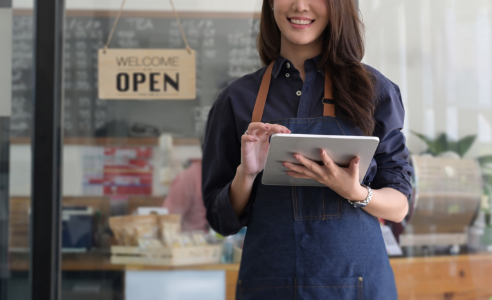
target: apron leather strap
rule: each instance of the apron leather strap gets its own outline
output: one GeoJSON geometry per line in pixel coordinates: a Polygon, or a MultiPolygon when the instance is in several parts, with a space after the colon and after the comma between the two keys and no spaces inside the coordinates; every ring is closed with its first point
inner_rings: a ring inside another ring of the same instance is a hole
{"type": "Polygon", "coordinates": [[[256,100],[252,118],[252,122],[261,122],[266,101],[269,89],[274,62],[272,61],[268,67],[262,79],[262,82],[256,100]]]}
{"type": "MultiPolygon", "coordinates": [[[[261,122],[266,101],[269,89],[274,62],[272,61],[266,70],[262,80],[255,104],[252,117],[252,122],[261,122]]],[[[333,100],[333,91],[332,82],[327,69],[325,69],[325,76],[324,97],[323,101],[324,105],[324,116],[335,116],[335,105],[331,103],[326,103],[325,99],[326,100],[333,100]]]]}
{"type": "Polygon", "coordinates": [[[327,68],[325,68],[325,76],[324,97],[323,101],[324,105],[324,116],[335,116],[335,105],[332,103],[326,103],[326,100],[332,100],[333,103],[333,87],[331,77],[329,73],[327,68]]]}

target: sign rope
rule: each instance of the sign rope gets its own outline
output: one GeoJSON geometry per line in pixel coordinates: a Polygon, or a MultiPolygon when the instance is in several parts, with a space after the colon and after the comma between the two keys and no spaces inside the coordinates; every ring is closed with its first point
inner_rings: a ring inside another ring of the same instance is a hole
{"type": "MultiPolygon", "coordinates": [[[[112,27],[111,31],[108,37],[108,39],[104,47],[103,53],[106,53],[106,49],[107,50],[115,30],[117,24],[121,15],[123,9],[126,2],[126,0],[122,0],[122,2],[119,10],[115,20],[112,27]]],[[[177,23],[183,39],[185,43],[187,51],[191,54],[191,48],[188,43],[186,36],[181,24],[180,19],[174,5],[173,0],[169,0],[173,11],[177,21],[177,23]]]]}

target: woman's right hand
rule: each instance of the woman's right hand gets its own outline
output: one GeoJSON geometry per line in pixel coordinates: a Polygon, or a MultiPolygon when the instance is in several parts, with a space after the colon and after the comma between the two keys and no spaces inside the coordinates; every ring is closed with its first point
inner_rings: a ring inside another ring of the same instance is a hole
{"type": "Polygon", "coordinates": [[[276,133],[292,133],[289,129],[284,126],[276,124],[271,124],[258,122],[254,122],[249,125],[246,133],[242,136],[241,157],[241,164],[239,168],[243,174],[249,177],[254,177],[264,169],[270,144],[269,141],[270,136],[276,133]]]}

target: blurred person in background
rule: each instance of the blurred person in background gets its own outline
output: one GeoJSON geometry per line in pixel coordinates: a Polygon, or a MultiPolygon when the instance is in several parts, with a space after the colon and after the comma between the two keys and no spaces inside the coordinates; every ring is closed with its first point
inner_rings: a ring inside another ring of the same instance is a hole
{"type": "Polygon", "coordinates": [[[178,174],[172,183],[167,196],[163,204],[163,207],[168,209],[170,214],[178,214],[182,216],[182,231],[208,231],[208,227],[206,217],[206,211],[204,205],[201,191],[202,187],[201,178],[202,180],[202,163],[201,159],[193,159],[190,166],[186,169],[178,174]]]}
{"type": "Polygon", "coordinates": [[[378,218],[401,223],[408,211],[408,200],[412,192],[410,181],[413,170],[408,163],[408,152],[402,130],[405,115],[399,88],[378,71],[361,63],[364,53],[363,26],[353,0],[263,0],[257,49],[265,67],[234,82],[224,89],[210,111],[206,132],[203,159],[203,192],[208,221],[213,229],[223,235],[236,234],[244,225],[248,227],[244,244],[236,297],[242,300],[287,299],[397,299],[397,292],[378,218]],[[359,158],[354,158],[348,168],[337,166],[323,149],[319,149],[321,165],[298,154],[292,154],[299,164],[283,163],[288,176],[316,180],[327,187],[266,186],[260,183],[269,147],[269,137],[276,133],[299,133],[303,134],[376,136],[381,140],[361,186],[359,182],[359,158]]]}

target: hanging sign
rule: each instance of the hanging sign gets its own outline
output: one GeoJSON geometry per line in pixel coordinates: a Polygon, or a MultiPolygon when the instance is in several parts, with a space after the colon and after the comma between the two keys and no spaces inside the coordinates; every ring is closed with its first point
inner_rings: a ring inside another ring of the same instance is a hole
{"type": "Polygon", "coordinates": [[[98,51],[98,95],[100,99],[125,99],[146,100],[171,99],[175,100],[182,99],[196,99],[196,52],[190,48],[173,2],[169,0],[185,45],[186,49],[112,49],[108,48],[125,4],[126,0],[122,0],[121,5],[104,48],[98,51]]]}
{"type": "Polygon", "coordinates": [[[99,60],[98,65],[99,95],[99,99],[126,99],[149,100],[170,99],[175,100],[196,99],[196,52],[191,49],[100,49],[98,55],[99,60]]]}

